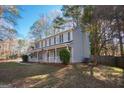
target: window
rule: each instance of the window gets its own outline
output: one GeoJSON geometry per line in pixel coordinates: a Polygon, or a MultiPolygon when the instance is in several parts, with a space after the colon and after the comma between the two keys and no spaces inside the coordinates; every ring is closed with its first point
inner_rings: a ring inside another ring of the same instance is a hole
{"type": "Polygon", "coordinates": [[[47,40],[45,40],[45,46],[47,46],[47,40]]]}
{"type": "Polygon", "coordinates": [[[60,43],[64,42],[63,41],[63,35],[62,33],[59,37],[60,43]]]}
{"type": "Polygon", "coordinates": [[[56,37],[54,37],[54,44],[56,44],[56,37]]]}
{"type": "Polygon", "coordinates": [[[41,50],[38,54],[38,59],[42,59],[42,53],[41,50]]]}
{"type": "Polygon", "coordinates": [[[70,41],[70,32],[68,32],[68,41],[70,41]]]}
{"type": "Polygon", "coordinates": [[[61,39],[62,43],[63,41],[63,33],[61,36],[62,41],[61,39]]]}
{"type": "Polygon", "coordinates": [[[49,47],[51,44],[51,39],[49,39],[49,47]]]}
{"type": "Polygon", "coordinates": [[[61,34],[59,37],[59,41],[61,44],[61,34]]]}
{"type": "Polygon", "coordinates": [[[54,61],[56,56],[55,53],[55,49],[54,51],[54,61]]]}
{"type": "Polygon", "coordinates": [[[47,57],[47,61],[49,61],[49,52],[48,50],[47,57]]]}

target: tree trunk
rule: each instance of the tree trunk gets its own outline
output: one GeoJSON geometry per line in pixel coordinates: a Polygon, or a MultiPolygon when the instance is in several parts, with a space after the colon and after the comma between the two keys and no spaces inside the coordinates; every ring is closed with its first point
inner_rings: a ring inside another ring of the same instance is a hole
{"type": "Polygon", "coordinates": [[[97,58],[96,60],[97,54],[97,43],[96,40],[97,42],[96,35],[97,37],[97,32],[95,28],[94,30],[94,65],[98,64],[97,63],[97,58]]]}
{"type": "Polygon", "coordinates": [[[124,52],[123,47],[122,37],[120,31],[119,32],[119,37],[120,49],[121,56],[124,56],[124,53],[123,50],[124,52]]]}
{"type": "Polygon", "coordinates": [[[121,27],[120,29],[121,25],[120,23],[119,25],[119,19],[118,18],[116,19],[117,23],[117,29],[118,27],[117,31],[118,29],[119,40],[120,48],[120,52],[121,56],[124,56],[123,49],[123,45],[121,33],[121,27]]]}

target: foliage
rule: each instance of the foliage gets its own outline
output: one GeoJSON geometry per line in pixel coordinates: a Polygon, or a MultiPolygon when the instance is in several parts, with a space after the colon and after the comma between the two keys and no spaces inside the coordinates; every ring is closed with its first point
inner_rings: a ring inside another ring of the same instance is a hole
{"type": "Polygon", "coordinates": [[[83,14],[83,7],[85,6],[77,5],[64,5],[62,8],[62,12],[64,16],[65,17],[72,21],[73,27],[74,28],[78,28],[79,30],[80,26],[80,23],[82,22],[80,22],[82,14],[83,14]]]}
{"type": "Polygon", "coordinates": [[[22,55],[22,58],[23,62],[28,62],[28,55],[22,55]]]}
{"type": "Polygon", "coordinates": [[[53,20],[54,22],[54,20],[58,15],[59,17],[59,13],[55,11],[53,12],[51,12],[45,15],[46,14],[42,14],[42,16],[40,16],[40,18],[34,22],[32,26],[30,28],[30,32],[29,33],[31,38],[36,39],[34,40],[42,39],[44,37],[48,36],[52,34],[54,34],[55,29],[54,26],[55,26],[53,20]]]}
{"type": "Polygon", "coordinates": [[[59,53],[60,59],[63,63],[64,64],[69,64],[70,60],[70,53],[68,49],[64,48],[65,49],[61,49],[59,53]]]}
{"type": "Polygon", "coordinates": [[[59,27],[67,22],[62,18],[64,17],[58,17],[60,16],[56,17],[53,21],[53,27],[56,28],[61,29],[61,27],[59,27]]]}
{"type": "Polygon", "coordinates": [[[17,54],[12,54],[14,55],[10,55],[9,58],[12,59],[16,59],[18,57],[17,54]]]}
{"type": "Polygon", "coordinates": [[[120,41],[118,42],[120,45],[120,52],[122,56],[123,54],[123,46],[122,42],[123,24],[124,20],[123,19],[123,12],[122,14],[124,6],[84,6],[84,13],[81,19],[83,29],[85,29],[85,31],[89,31],[90,33],[91,50],[92,54],[98,55],[103,54],[107,54],[106,50],[107,52],[112,51],[112,53],[110,54],[114,55],[115,53],[116,47],[118,50],[118,44],[116,45],[117,41],[113,41],[118,39],[120,41]],[[103,53],[104,52],[106,53],[103,53]]]}
{"type": "Polygon", "coordinates": [[[19,7],[12,5],[1,5],[0,8],[0,22],[1,20],[2,24],[0,24],[0,38],[3,39],[8,39],[9,38],[10,39],[15,37],[17,33],[17,32],[14,27],[16,24],[17,26],[17,19],[22,17],[20,17],[19,9],[20,11],[19,7]]]}

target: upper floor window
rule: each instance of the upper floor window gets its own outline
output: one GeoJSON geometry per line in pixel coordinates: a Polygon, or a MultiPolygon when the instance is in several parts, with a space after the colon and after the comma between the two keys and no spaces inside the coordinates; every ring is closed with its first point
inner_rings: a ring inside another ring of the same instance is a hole
{"type": "Polygon", "coordinates": [[[59,40],[61,44],[63,41],[63,35],[62,33],[59,37],[59,40]]]}
{"type": "Polygon", "coordinates": [[[51,45],[51,39],[49,39],[49,45],[51,45]]]}
{"type": "Polygon", "coordinates": [[[45,47],[45,40],[43,40],[42,45],[42,47],[45,47]]]}
{"type": "Polygon", "coordinates": [[[47,40],[45,40],[45,46],[47,46],[47,40]]]}
{"type": "Polygon", "coordinates": [[[56,37],[54,37],[54,44],[56,44],[56,37]]]}
{"type": "Polygon", "coordinates": [[[70,41],[70,32],[68,32],[68,41],[70,41]]]}

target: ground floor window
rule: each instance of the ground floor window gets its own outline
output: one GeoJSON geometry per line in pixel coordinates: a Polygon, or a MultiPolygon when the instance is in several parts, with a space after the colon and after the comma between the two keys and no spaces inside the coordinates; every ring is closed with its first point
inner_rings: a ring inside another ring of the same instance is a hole
{"type": "Polygon", "coordinates": [[[38,59],[42,59],[42,52],[40,52],[42,51],[38,52],[38,59]]]}
{"type": "Polygon", "coordinates": [[[32,58],[36,58],[37,57],[37,53],[35,52],[33,53],[31,53],[30,56],[32,58]]]}
{"type": "Polygon", "coordinates": [[[49,59],[49,50],[47,53],[47,62],[49,59]]]}

